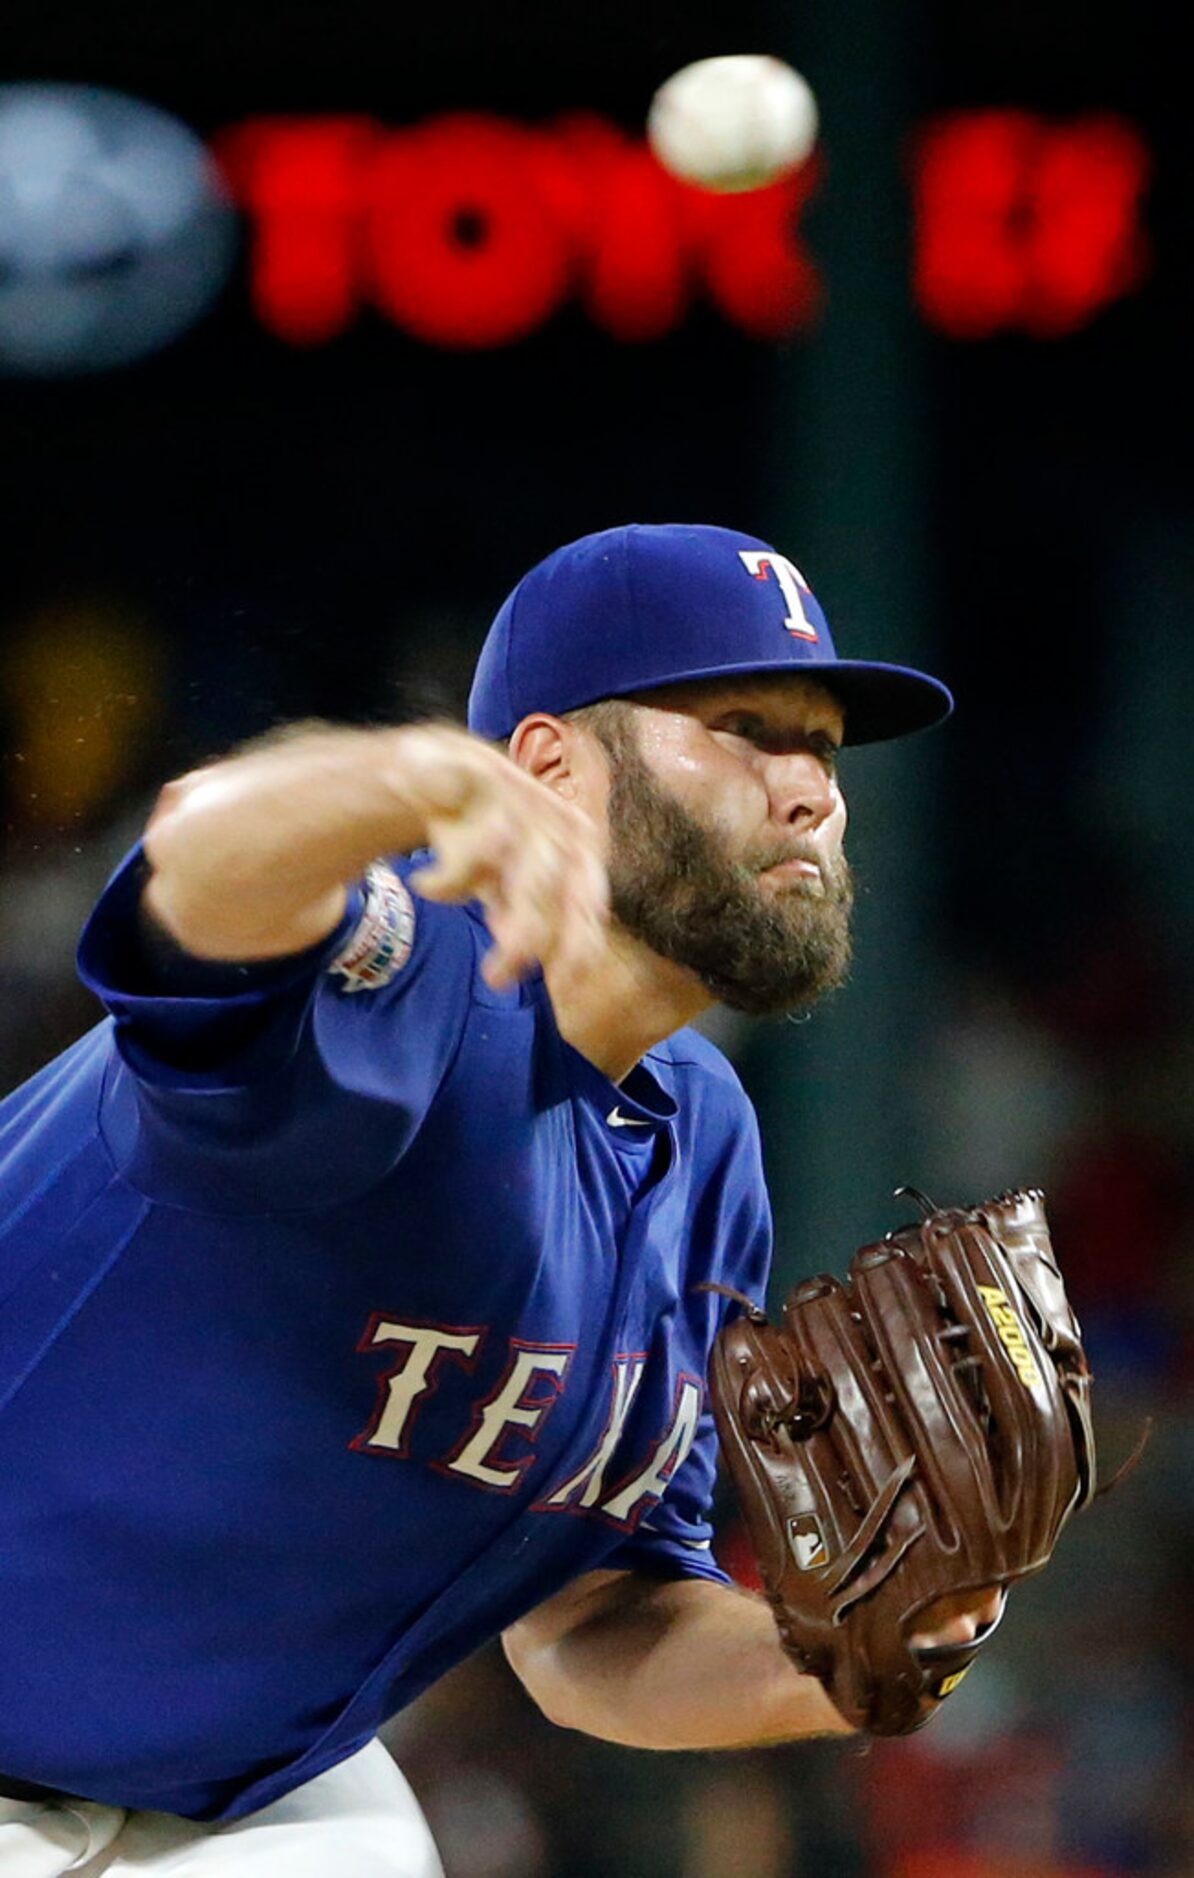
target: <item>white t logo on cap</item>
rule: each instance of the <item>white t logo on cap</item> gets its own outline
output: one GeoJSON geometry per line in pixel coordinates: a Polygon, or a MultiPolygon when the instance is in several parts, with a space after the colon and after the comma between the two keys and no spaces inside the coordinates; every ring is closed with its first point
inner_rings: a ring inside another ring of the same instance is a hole
{"type": "Polygon", "coordinates": [[[749,574],[757,580],[765,580],[773,574],[789,609],[782,623],[793,636],[816,643],[818,638],[817,630],[805,613],[800,591],[809,591],[807,583],[797,569],[788,559],[769,550],[739,550],[739,556],[749,574]]]}

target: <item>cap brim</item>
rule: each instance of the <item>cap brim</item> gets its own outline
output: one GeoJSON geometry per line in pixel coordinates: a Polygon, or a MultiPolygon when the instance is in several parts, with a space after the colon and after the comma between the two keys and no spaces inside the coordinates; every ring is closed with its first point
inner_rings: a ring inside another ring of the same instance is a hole
{"type": "Polygon", "coordinates": [[[843,743],[850,746],[889,740],[925,730],[949,717],[955,705],[949,689],[935,678],[914,669],[874,662],[844,659],[785,661],[781,664],[754,662],[670,674],[656,683],[637,685],[635,691],[647,692],[680,683],[779,673],[820,682],[840,700],[845,714],[843,743]]]}
{"type": "Polygon", "coordinates": [[[892,739],[928,729],[948,718],[954,707],[953,695],[939,680],[910,668],[849,659],[830,662],[820,669],[820,681],[839,698],[845,711],[844,744],[855,745],[892,739]]]}

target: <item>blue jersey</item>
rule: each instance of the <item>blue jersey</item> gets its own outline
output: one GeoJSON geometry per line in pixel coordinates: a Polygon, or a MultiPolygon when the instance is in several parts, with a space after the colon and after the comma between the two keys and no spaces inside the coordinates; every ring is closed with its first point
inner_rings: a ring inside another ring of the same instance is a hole
{"type": "Polygon", "coordinates": [[[616,1086],[560,1037],[541,976],[496,992],[479,975],[488,936],[478,910],[411,900],[402,860],[353,893],[343,925],[315,952],[164,996],[137,945],[137,906],[147,865],[137,852],[112,880],[83,937],[81,969],[112,1015],[0,1106],[0,1770],[108,1802],[218,1820],[252,1811],[352,1753],[389,1717],[463,1656],[580,1574],[598,1567],[721,1578],[708,1550],[716,1447],[703,1393],[708,1353],[728,1305],[700,1283],[719,1280],[761,1297],[771,1236],[754,1117],[732,1070],[698,1033],[678,1032],[616,1086]]]}

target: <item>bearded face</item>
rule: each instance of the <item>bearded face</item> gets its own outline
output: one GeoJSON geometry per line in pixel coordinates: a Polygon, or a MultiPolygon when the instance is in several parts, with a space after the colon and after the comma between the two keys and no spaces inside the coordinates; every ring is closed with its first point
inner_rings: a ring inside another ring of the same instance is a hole
{"type": "Polygon", "coordinates": [[[733,1009],[755,1016],[778,1015],[803,1009],[843,982],[849,965],[853,882],[844,854],[827,859],[797,839],[735,855],[722,834],[699,819],[662,785],[644,761],[629,725],[618,723],[599,731],[611,760],[611,787],[608,802],[611,910],[618,923],[657,954],[694,972],[713,997],[733,1009]],[[817,875],[797,875],[782,884],[762,882],[763,871],[795,857],[816,863],[817,875]]]}

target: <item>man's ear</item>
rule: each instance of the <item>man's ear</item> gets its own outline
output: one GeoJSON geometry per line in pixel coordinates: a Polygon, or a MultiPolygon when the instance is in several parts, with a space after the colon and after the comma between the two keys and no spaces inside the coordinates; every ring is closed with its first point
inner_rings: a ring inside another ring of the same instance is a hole
{"type": "Polygon", "coordinates": [[[521,720],[510,739],[509,755],[516,764],[569,800],[576,799],[577,779],[573,763],[576,747],[575,737],[569,726],[559,718],[546,713],[535,713],[521,720]]]}

